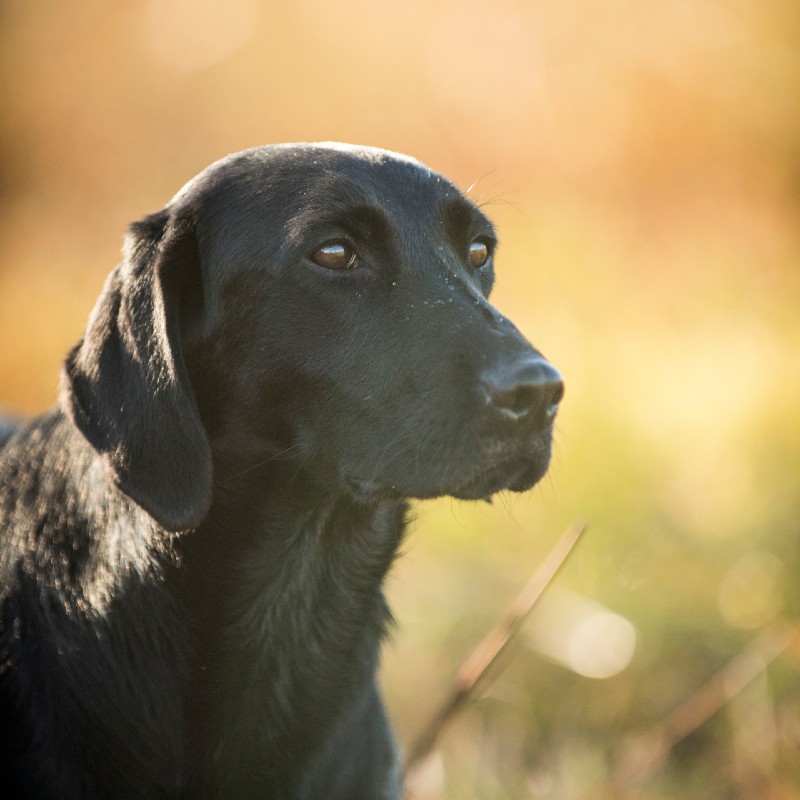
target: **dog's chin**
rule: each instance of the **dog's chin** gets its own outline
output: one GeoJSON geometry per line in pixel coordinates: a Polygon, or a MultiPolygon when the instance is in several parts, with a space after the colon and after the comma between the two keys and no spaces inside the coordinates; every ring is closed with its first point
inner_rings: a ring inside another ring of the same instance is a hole
{"type": "Polygon", "coordinates": [[[550,460],[550,445],[537,447],[533,453],[517,454],[499,461],[494,459],[488,463],[475,465],[467,475],[455,475],[452,482],[441,484],[434,475],[420,486],[403,486],[399,484],[387,484],[375,479],[362,480],[356,479],[343,480],[344,491],[356,502],[363,505],[374,505],[388,500],[409,499],[430,499],[443,496],[450,496],[463,500],[487,500],[497,493],[502,491],[525,492],[537,484],[546,474],[550,460]]]}
{"type": "Polygon", "coordinates": [[[487,469],[476,475],[462,485],[455,487],[446,493],[459,499],[468,500],[484,500],[501,491],[525,492],[533,487],[543,478],[547,471],[549,463],[549,453],[548,457],[523,459],[507,464],[487,469]]]}

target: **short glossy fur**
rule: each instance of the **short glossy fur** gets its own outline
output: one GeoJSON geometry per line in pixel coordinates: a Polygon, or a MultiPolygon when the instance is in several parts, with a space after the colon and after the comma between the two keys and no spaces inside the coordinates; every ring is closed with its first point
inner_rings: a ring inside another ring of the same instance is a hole
{"type": "Polygon", "coordinates": [[[548,464],[553,418],[561,392],[559,376],[485,299],[492,285],[495,235],[489,222],[451,183],[413,160],[380,150],[334,145],[295,145],[253,149],[222,160],[191,181],[164,209],[131,227],[121,263],[110,275],[83,337],[65,361],[61,407],[23,426],[0,448],[0,796],[27,798],[223,798],[380,800],[399,797],[401,779],[396,749],[375,682],[379,645],[389,617],[381,587],[402,538],[407,499],[444,495],[480,499],[502,489],[526,490],[544,474],[548,464]],[[314,254],[325,242],[345,243],[358,258],[344,270],[322,267],[314,254]],[[468,248],[477,240],[488,248],[486,264],[470,265],[468,248]]]}

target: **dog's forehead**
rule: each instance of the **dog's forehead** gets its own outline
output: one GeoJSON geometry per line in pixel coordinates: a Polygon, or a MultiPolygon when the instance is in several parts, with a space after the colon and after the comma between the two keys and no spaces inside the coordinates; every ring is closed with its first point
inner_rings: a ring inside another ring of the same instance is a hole
{"type": "Polygon", "coordinates": [[[333,172],[345,176],[355,176],[380,169],[417,177],[421,180],[443,178],[414,157],[386,149],[338,142],[318,142],[274,145],[234,154],[233,159],[240,155],[245,162],[261,162],[266,169],[290,172],[320,173],[329,175],[333,172]]]}
{"type": "Polygon", "coordinates": [[[268,200],[277,193],[284,202],[293,197],[314,201],[313,195],[337,194],[357,200],[379,202],[388,198],[422,200],[421,195],[436,200],[464,196],[451,182],[413,157],[385,149],[334,142],[285,144],[261,147],[236,153],[217,161],[188,182],[173,198],[171,206],[207,202],[223,195],[227,203],[237,196],[268,200]]]}
{"type": "Polygon", "coordinates": [[[311,155],[312,159],[316,155],[335,157],[337,153],[345,158],[373,164],[381,164],[387,162],[396,162],[420,169],[430,174],[431,170],[414,157],[396,151],[370,146],[358,145],[341,142],[330,141],[328,142],[308,143],[277,145],[271,148],[276,154],[285,151],[311,155]]]}

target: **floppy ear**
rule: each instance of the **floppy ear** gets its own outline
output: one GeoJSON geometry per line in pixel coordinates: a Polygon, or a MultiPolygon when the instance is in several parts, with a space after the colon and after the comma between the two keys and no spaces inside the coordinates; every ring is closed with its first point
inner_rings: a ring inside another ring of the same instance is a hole
{"type": "Polygon", "coordinates": [[[185,367],[181,338],[181,319],[202,304],[202,282],[193,221],[164,210],[132,226],[126,241],[122,263],[111,273],[91,317],[84,336],[67,357],[62,376],[62,405],[91,445],[101,454],[115,484],[141,506],[164,528],[174,531],[188,529],[202,521],[210,506],[212,487],[211,451],[185,367]]]}

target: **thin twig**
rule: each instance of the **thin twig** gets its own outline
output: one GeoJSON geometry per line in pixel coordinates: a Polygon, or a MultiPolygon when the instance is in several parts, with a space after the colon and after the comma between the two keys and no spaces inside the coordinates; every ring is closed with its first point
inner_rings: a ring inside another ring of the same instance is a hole
{"type": "Polygon", "coordinates": [[[798,629],[793,623],[779,622],[763,630],[748,645],[687,699],[670,712],[664,720],[647,732],[638,735],[629,743],[616,776],[616,783],[625,786],[642,783],[652,776],[665,763],[672,748],[699,728],[742,691],[776,659],[798,640],[798,629]]]}
{"type": "Polygon", "coordinates": [[[485,682],[490,671],[513,638],[546,589],[567,559],[587,527],[583,522],[576,522],[569,527],[550,551],[528,583],[508,608],[505,616],[488,634],[463,663],[457,674],[453,688],[448,698],[426,727],[411,749],[406,768],[407,775],[433,751],[445,727],[475,693],[478,686],[485,682]]]}

